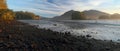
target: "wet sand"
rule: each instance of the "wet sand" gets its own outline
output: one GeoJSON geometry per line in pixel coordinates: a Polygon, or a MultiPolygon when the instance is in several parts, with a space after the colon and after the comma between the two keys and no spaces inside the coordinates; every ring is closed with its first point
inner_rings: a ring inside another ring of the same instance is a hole
{"type": "Polygon", "coordinates": [[[120,51],[120,44],[118,43],[117,43],[110,41],[105,41],[93,39],[89,39],[90,36],[89,35],[85,36],[74,36],[70,34],[72,33],[68,32],[62,33],[61,32],[57,32],[47,29],[39,29],[35,26],[34,25],[32,26],[25,23],[23,23],[16,21],[11,21],[11,23],[0,22],[0,50],[5,51],[120,51]]]}

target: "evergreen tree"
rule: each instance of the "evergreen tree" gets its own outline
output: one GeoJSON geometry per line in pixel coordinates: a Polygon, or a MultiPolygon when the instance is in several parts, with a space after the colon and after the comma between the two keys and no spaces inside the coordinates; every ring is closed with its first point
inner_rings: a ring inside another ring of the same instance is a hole
{"type": "Polygon", "coordinates": [[[83,12],[74,11],[72,14],[72,20],[81,20],[85,19],[85,16],[83,12]]]}
{"type": "Polygon", "coordinates": [[[21,20],[26,19],[24,20],[29,19],[34,19],[35,16],[37,16],[33,13],[29,12],[17,11],[19,12],[15,12],[15,16],[16,14],[15,19],[19,20],[23,19],[21,20]]]}

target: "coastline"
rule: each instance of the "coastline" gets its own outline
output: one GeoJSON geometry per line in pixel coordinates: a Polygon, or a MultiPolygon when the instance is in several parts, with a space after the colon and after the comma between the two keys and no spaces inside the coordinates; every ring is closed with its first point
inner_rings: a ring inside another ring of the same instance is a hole
{"type": "Polygon", "coordinates": [[[22,51],[26,51],[24,50],[31,51],[117,51],[117,50],[119,51],[120,49],[120,43],[116,43],[111,41],[105,41],[93,39],[89,39],[88,37],[90,36],[82,36],[76,37],[69,34],[71,33],[67,32],[63,33],[59,32],[57,32],[47,29],[38,29],[37,27],[29,25],[28,24],[16,21],[13,21],[10,23],[9,24],[0,22],[0,35],[1,33],[0,38],[0,51],[1,49],[5,51],[8,50],[16,51],[14,50],[22,51]]]}

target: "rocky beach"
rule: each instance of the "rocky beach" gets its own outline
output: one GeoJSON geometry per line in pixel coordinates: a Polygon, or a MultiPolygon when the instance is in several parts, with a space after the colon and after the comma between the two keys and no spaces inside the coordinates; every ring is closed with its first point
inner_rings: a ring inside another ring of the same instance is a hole
{"type": "Polygon", "coordinates": [[[91,39],[89,39],[90,36],[89,35],[83,36],[74,36],[70,34],[72,33],[68,32],[63,32],[65,33],[57,32],[47,29],[43,29],[45,28],[41,29],[39,27],[39,29],[35,26],[29,25],[26,23],[24,23],[16,21],[12,21],[8,23],[4,22],[0,22],[0,50],[5,51],[120,51],[120,43],[112,42],[114,41],[109,41],[97,40],[93,38],[91,39]]]}
{"type": "Polygon", "coordinates": [[[120,21],[116,21],[120,19],[119,9],[117,9],[119,4],[113,4],[114,2],[119,3],[120,1],[116,1],[92,0],[64,0],[66,1],[62,0],[13,0],[15,1],[9,0],[0,0],[0,51],[120,51],[120,21]]]}

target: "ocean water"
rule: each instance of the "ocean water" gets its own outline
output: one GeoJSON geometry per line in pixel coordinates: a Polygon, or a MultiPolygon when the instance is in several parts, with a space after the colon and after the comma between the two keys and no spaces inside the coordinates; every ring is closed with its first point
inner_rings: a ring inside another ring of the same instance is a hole
{"type": "Polygon", "coordinates": [[[120,42],[120,20],[69,20],[55,21],[40,20],[18,20],[22,22],[29,23],[31,25],[38,25],[38,28],[43,28],[50,29],[54,31],[63,32],[71,32],[73,36],[74,35],[78,36],[83,35],[91,35],[92,37],[90,38],[93,38],[103,40],[112,40],[116,42],[120,42]]]}

